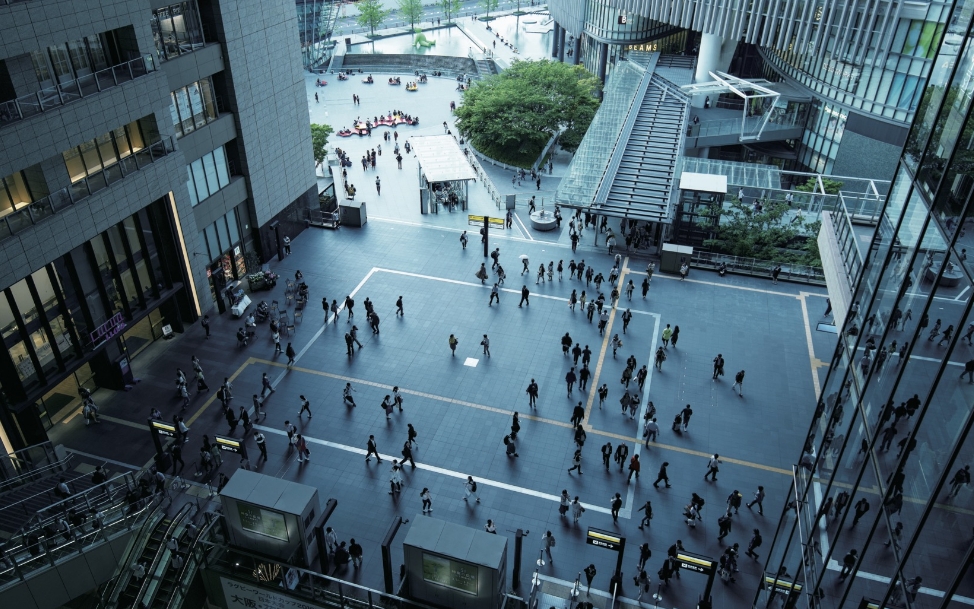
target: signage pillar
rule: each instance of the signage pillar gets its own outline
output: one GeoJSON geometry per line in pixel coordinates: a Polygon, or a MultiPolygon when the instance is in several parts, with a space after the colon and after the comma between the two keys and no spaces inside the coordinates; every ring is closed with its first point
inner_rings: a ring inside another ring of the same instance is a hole
{"type": "Polygon", "coordinates": [[[520,528],[516,530],[515,540],[513,566],[512,587],[513,590],[518,590],[520,585],[520,576],[524,531],[520,528]]]}
{"type": "Polygon", "coordinates": [[[401,517],[396,516],[387,531],[381,545],[382,562],[384,579],[384,586],[386,594],[394,594],[394,582],[393,578],[391,552],[390,548],[399,528],[405,522],[409,522],[401,517]]]}
{"type": "Polygon", "coordinates": [[[483,219],[483,240],[484,256],[485,258],[489,256],[489,245],[488,241],[489,231],[489,217],[485,215],[483,219]]]}

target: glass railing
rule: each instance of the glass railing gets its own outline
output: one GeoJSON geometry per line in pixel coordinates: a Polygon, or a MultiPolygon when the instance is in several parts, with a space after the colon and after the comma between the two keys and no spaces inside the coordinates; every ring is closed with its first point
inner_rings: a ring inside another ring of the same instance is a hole
{"type": "MultiPolygon", "coordinates": [[[[755,135],[760,128],[764,118],[760,116],[752,116],[745,119],[739,118],[731,118],[701,121],[700,123],[688,125],[688,137],[710,137],[739,135],[755,135]]],[[[773,114],[764,127],[762,133],[772,132],[778,130],[788,130],[802,127],[805,119],[805,110],[783,114],[773,114]]]]}
{"type": "Polygon", "coordinates": [[[78,202],[119,181],[125,177],[170,154],[175,150],[173,137],[166,137],[76,182],[24,207],[12,213],[0,218],[0,241],[9,238],[78,202]]]}
{"type": "MultiPolygon", "coordinates": [[[[99,71],[53,87],[44,88],[34,93],[0,103],[0,128],[92,95],[158,70],[152,55],[146,54],[129,61],[99,71]]],[[[0,0],[2,2],[11,0],[0,0]]]]}
{"type": "Polygon", "coordinates": [[[778,279],[819,285],[825,285],[825,276],[821,267],[771,261],[740,257],[716,253],[694,251],[690,263],[695,267],[716,270],[722,263],[726,264],[727,272],[770,277],[773,268],[780,264],[781,270],[778,279]]]}

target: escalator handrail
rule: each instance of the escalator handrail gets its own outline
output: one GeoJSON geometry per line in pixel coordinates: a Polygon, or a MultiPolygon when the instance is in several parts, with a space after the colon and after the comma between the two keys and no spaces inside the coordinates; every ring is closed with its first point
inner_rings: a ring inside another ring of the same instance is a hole
{"type": "MultiPolygon", "coordinates": [[[[212,518],[205,526],[199,527],[197,534],[188,545],[185,552],[187,556],[183,566],[176,575],[174,587],[169,596],[165,601],[164,606],[168,609],[173,609],[174,601],[181,582],[187,569],[190,568],[191,557],[196,549],[199,541],[210,534],[210,530],[219,522],[219,518],[212,518]]],[[[158,602],[153,604],[157,607],[160,606],[158,602]]],[[[197,570],[200,565],[198,564],[194,566],[197,570]]]]}
{"type": "MultiPolygon", "coordinates": [[[[105,588],[100,597],[97,605],[98,609],[107,606],[109,599],[116,599],[119,593],[119,584],[132,561],[133,554],[137,548],[140,553],[148,540],[147,531],[155,528],[163,519],[165,515],[165,509],[160,501],[147,516],[139,530],[132,536],[123,559],[119,563],[110,585],[105,588]]],[[[156,501],[160,495],[154,495],[151,500],[156,501]]]]}
{"type": "MultiPolygon", "coordinates": [[[[196,507],[195,503],[187,503],[182,507],[172,519],[163,536],[163,542],[159,547],[152,561],[151,565],[147,567],[146,574],[142,581],[139,589],[135,596],[135,601],[134,606],[141,606],[140,601],[144,596],[148,585],[152,579],[152,575],[158,567],[162,557],[167,549],[165,541],[171,536],[173,532],[182,522],[188,514],[192,516],[196,507]]],[[[113,600],[117,601],[117,597],[113,600]]]]}
{"type": "Polygon", "coordinates": [[[162,505],[160,493],[152,496],[151,501],[161,500],[160,502],[146,518],[139,530],[133,535],[123,559],[119,561],[119,565],[110,585],[106,587],[99,600],[97,607],[101,609],[117,602],[118,597],[124,588],[120,583],[124,580],[126,587],[129,579],[124,577],[133,561],[134,555],[143,551],[150,537],[149,533],[165,518],[166,508],[162,505]]]}

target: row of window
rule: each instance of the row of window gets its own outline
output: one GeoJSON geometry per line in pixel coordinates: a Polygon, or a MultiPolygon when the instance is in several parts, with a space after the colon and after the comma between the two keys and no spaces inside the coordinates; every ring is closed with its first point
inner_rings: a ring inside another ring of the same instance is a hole
{"type": "Polygon", "coordinates": [[[177,136],[182,136],[192,132],[217,118],[218,114],[212,79],[208,77],[201,80],[194,82],[171,93],[171,113],[177,136]]]}
{"type": "Polygon", "coordinates": [[[33,201],[31,194],[26,182],[24,172],[20,171],[0,179],[0,217],[8,214],[27,205],[33,201]]]}
{"type": "Polygon", "coordinates": [[[231,209],[228,213],[200,231],[200,243],[205,245],[210,262],[215,261],[241,243],[240,226],[236,209],[231,209]]]}
{"type": "Polygon", "coordinates": [[[192,205],[196,206],[202,201],[228,185],[230,180],[229,170],[225,151],[223,145],[187,166],[188,178],[188,188],[192,205]]]}
{"type": "Polygon", "coordinates": [[[195,0],[189,0],[153,10],[150,24],[159,61],[165,61],[196,50],[204,45],[203,30],[198,8],[195,0]]]}
{"type": "Polygon", "coordinates": [[[140,151],[149,143],[158,139],[155,124],[154,115],[149,115],[73,148],[63,153],[64,161],[72,183],[75,183],[114,164],[127,157],[140,151]]]}
{"type": "Polygon", "coordinates": [[[106,53],[107,39],[111,32],[51,46],[43,50],[33,51],[30,55],[37,82],[44,88],[72,81],[112,65],[106,53]]]}

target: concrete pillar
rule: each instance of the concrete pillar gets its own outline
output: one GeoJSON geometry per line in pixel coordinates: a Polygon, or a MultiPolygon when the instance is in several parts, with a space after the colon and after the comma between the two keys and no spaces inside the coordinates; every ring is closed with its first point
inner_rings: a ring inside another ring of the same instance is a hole
{"type": "MultiPolygon", "coordinates": [[[[723,39],[719,35],[709,34],[705,33],[701,35],[701,41],[697,61],[694,83],[708,82],[713,81],[708,72],[721,69],[720,62],[723,39]]],[[[700,108],[704,107],[707,95],[696,95],[691,102],[692,106],[700,108]]],[[[716,102],[716,97],[712,95],[711,106],[716,102]]]]}
{"type": "Polygon", "coordinates": [[[573,61],[573,65],[579,65],[580,61],[581,45],[581,35],[577,35],[574,40],[572,57],[573,61]]]}
{"type": "Polygon", "coordinates": [[[552,32],[552,44],[551,57],[554,58],[558,56],[558,50],[557,52],[561,32],[563,28],[556,22],[554,22],[554,28],[552,32]]]}
{"type": "Polygon", "coordinates": [[[560,62],[564,62],[565,51],[566,41],[566,32],[565,28],[561,28],[560,39],[558,45],[558,58],[560,62]]]}
{"type": "MultiPolygon", "coordinates": [[[[607,65],[609,49],[607,43],[601,42],[598,47],[599,51],[598,56],[598,77],[600,81],[604,86],[606,78],[607,65]]],[[[601,91],[600,93],[600,99],[601,97],[601,91]]]]}

